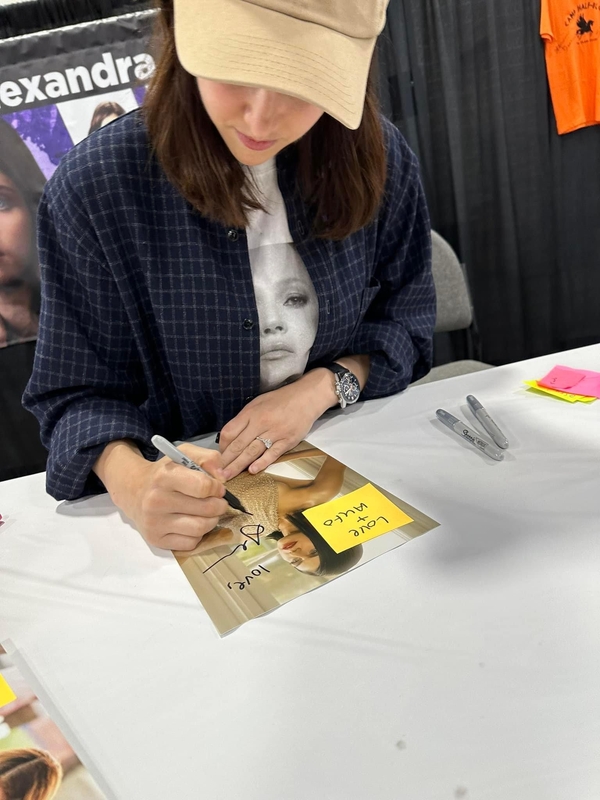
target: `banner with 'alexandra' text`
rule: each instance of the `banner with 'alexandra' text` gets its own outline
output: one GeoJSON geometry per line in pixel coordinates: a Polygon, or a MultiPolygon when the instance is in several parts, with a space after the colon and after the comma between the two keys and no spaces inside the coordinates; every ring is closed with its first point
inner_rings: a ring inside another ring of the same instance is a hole
{"type": "Polygon", "coordinates": [[[39,313],[39,268],[35,242],[36,210],[45,184],[67,152],[90,134],[122,115],[139,107],[143,98],[146,84],[154,69],[154,60],[149,51],[150,30],[154,12],[140,12],[118,17],[0,41],[0,347],[36,339],[39,313]]]}

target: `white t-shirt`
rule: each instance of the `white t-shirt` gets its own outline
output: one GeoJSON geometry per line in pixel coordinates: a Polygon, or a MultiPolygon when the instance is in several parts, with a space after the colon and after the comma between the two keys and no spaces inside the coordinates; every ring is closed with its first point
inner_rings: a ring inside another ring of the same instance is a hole
{"type": "Polygon", "coordinates": [[[249,223],[247,237],[254,289],[259,318],[261,359],[260,392],[269,391],[300,377],[304,372],[317,331],[319,312],[317,296],[309,274],[295,247],[289,228],[284,200],[278,185],[276,163],[274,158],[264,164],[254,167],[244,167],[247,174],[252,174],[267,212],[253,210],[249,212],[249,223]]]}

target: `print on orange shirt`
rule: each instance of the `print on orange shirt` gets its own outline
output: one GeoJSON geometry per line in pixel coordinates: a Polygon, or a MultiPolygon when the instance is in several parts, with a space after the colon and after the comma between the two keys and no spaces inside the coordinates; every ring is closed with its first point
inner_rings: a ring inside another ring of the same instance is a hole
{"type": "Polygon", "coordinates": [[[563,134],[587,126],[600,123],[600,2],[575,2],[571,0],[542,0],[540,30],[540,35],[544,39],[547,70],[558,133],[563,134]]]}

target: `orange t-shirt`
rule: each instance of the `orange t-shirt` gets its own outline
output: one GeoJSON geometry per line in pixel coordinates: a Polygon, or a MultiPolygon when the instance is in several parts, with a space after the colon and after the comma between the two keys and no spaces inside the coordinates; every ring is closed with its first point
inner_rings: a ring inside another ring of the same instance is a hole
{"type": "Polygon", "coordinates": [[[540,35],[545,41],[545,54],[550,88],[559,135],[600,122],[600,1],[580,2],[573,0],[542,0],[540,35]]]}

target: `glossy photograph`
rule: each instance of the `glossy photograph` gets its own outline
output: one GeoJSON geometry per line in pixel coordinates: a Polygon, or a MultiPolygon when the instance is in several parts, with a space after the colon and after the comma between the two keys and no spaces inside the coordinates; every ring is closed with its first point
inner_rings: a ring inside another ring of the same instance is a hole
{"type": "Polygon", "coordinates": [[[106,800],[105,795],[83,765],[70,744],[45,709],[19,670],[0,645],[0,800],[106,800]],[[13,693],[8,703],[3,698],[8,689],[13,693]]]}
{"type": "Polygon", "coordinates": [[[245,472],[227,483],[227,488],[242,504],[248,514],[234,511],[222,518],[220,526],[205,536],[196,550],[190,553],[176,553],[178,562],[215,626],[221,635],[318,587],[434,528],[438,523],[369,481],[333,458],[304,442],[264,472],[254,476],[245,472]],[[392,529],[394,511],[401,523],[392,529]]]}

